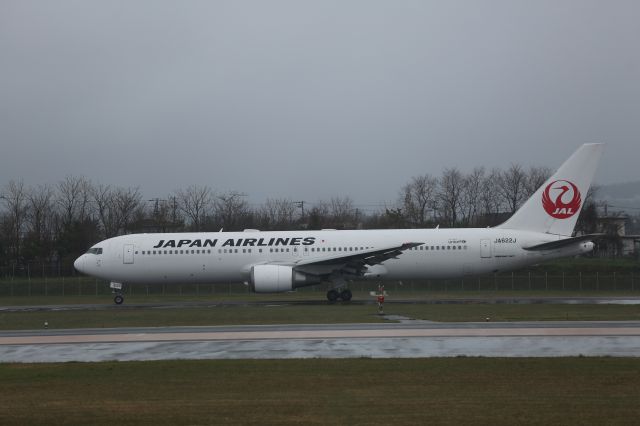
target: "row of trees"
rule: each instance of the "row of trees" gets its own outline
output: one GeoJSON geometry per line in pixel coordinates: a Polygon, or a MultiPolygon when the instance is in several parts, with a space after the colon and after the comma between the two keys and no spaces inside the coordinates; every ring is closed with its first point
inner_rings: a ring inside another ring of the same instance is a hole
{"type": "Polygon", "coordinates": [[[334,197],[329,200],[310,203],[285,199],[269,199],[259,207],[250,205],[245,194],[233,191],[217,192],[207,186],[195,185],[174,191],[161,199],[145,199],[138,188],[124,188],[91,182],[83,177],[69,176],[57,184],[28,187],[21,181],[11,181],[1,189],[0,265],[17,264],[31,260],[58,262],[71,260],[98,240],[132,232],[160,232],[238,230],[253,228],[265,230],[307,229],[402,228],[441,226],[446,227],[492,226],[503,221],[523,203],[551,174],[548,168],[531,168],[527,170],[513,164],[508,170],[488,170],[478,168],[467,174],[454,168],[445,170],[440,177],[425,175],[413,177],[399,192],[398,199],[372,210],[359,208],[350,197],[334,197]]]}

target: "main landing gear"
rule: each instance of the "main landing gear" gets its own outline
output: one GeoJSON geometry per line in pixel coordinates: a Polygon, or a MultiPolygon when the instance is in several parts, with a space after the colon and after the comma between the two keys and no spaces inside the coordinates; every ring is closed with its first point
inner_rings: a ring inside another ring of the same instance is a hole
{"type": "Polygon", "coordinates": [[[115,294],[114,299],[114,303],[118,305],[120,305],[124,302],[123,287],[123,283],[111,282],[110,285],[111,290],[112,288],[112,293],[115,294]]]}
{"type": "Polygon", "coordinates": [[[327,292],[327,298],[329,302],[335,302],[339,299],[343,300],[344,301],[350,301],[352,298],[352,292],[348,289],[344,289],[341,291],[339,291],[335,289],[332,289],[327,292]]]}

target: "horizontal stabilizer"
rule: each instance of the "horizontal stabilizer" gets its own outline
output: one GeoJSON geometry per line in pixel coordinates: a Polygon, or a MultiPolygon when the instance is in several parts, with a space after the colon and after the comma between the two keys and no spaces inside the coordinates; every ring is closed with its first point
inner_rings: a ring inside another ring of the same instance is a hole
{"type": "Polygon", "coordinates": [[[600,238],[606,234],[590,234],[586,235],[558,240],[540,244],[528,247],[523,247],[524,250],[533,251],[537,251],[552,250],[561,248],[578,243],[585,241],[591,241],[600,238]]]}

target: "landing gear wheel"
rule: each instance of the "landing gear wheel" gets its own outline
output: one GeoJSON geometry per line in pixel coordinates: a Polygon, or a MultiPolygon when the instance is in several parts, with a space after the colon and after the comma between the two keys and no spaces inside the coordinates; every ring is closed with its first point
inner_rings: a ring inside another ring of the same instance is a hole
{"type": "Polygon", "coordinates": [[[120,294],[119,294],[115,296],[114,299],[115,304],[119,305],[123,303],[124,299],[124,297],[120,294]]]}
{"type": "Polygon", "coordinates": [[[340,294],[340,298],[344,301],[350,301],[352,298],[352,292],[348,289],[344,289],[340,294]]]}
{"type": "Polygon", "coordinates": [[[332,289],[327,292],[327,298],[329,301],[330,302],[335,302],[340,297],[340,293],[339,295],[338,291],[332,289]]]}

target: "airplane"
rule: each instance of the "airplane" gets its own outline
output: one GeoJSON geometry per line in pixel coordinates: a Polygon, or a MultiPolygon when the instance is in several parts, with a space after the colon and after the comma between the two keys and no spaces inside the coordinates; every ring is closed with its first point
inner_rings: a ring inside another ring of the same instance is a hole
{"type": "Polygon", "coordinates": [[[451,278],[510,270],[552,259],[588,253],[593,249],[595,235],[571,236],[603,150],[603,144],[584,144],[507,220],[494,228],[449,228],[421,229],[282,231],[206,232],[133,234],[114,237],[95,244],[74,262],[75,269],[83,273],[110,281],[116,305],[124,302],[123,285],[136,283],[149,284],[214,283],[244,282],[255,293],[289,292],[301,287],[328,282],[330,286],[326,296],[329,301],[349,301],[353,297],[347,283],[359,280],[373,280],[378,281],[451,278]]]}

